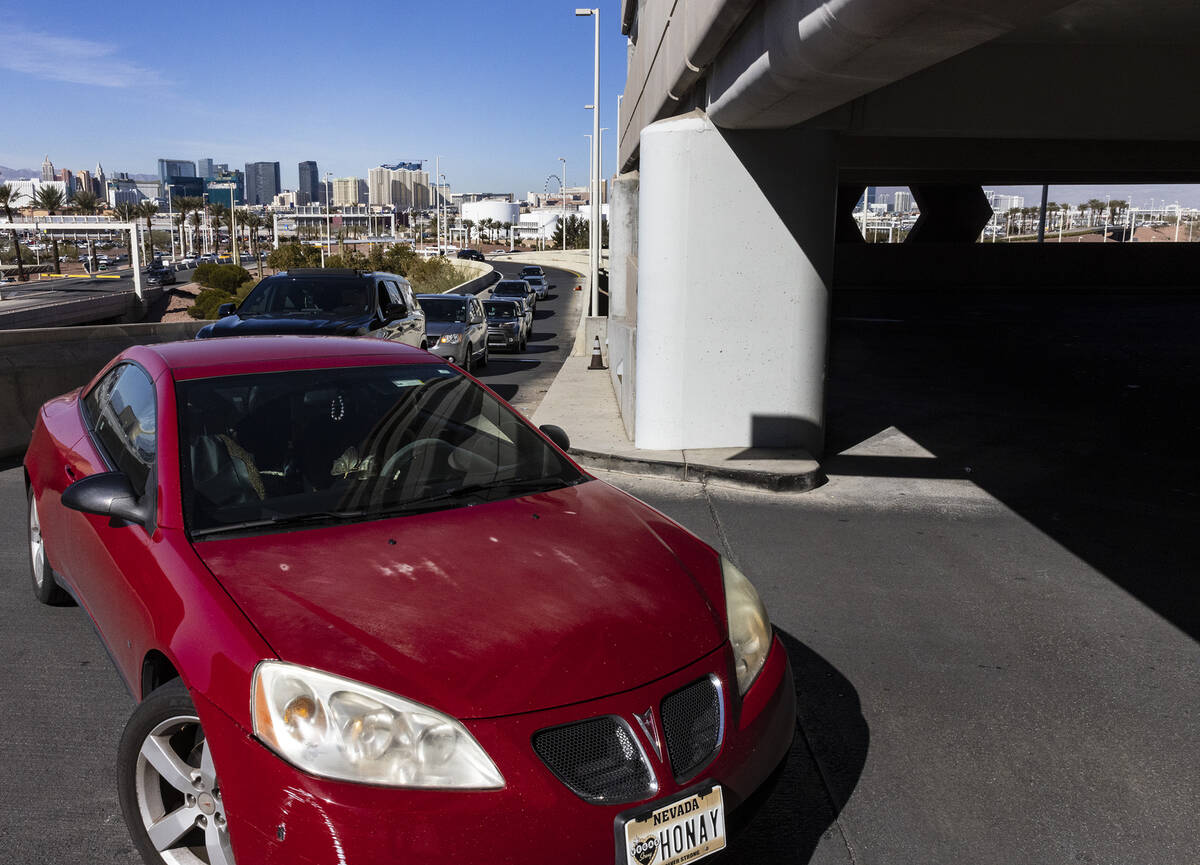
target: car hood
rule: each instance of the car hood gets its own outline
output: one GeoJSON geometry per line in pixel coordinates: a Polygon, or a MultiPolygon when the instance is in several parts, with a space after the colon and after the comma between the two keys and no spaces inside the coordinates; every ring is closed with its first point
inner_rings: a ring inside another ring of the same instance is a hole
{"type": "Polygon", "coordinates": [[[716,552],[652,509],[597,480],[560,490],[469,507],[352,525],[196,543],[196,551],[281,659],[368,683],[462,718],[494,717],[555,707],[625,691],[676,671],[717,648],[725,640],[724,599],[716,552]]]}
{"type": "Polygon", "coordinates": [[[461,322],[450,322],[430,321],[426,318],[426,331],[427,335],[442,335],[448,333],[460,333],[465,331],[465,324],[461,322]]]}
{"type": "Polygon", "coordinates": [[[227,316],[206,326],[197,334],[198,338],[225,336],[275,335],[354,335],[361,329],[370,328],[371,316],[366,313],[348,317],[318,316],[306,314],[241,317],[237,315],[227,316]]]}

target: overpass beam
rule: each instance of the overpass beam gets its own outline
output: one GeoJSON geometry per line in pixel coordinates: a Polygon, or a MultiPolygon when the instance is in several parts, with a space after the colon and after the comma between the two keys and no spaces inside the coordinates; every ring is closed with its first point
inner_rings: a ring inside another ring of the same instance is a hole
{"type": "Polygon", "coordinates": [[[804,448],[816,456],[822,452],[824,431],[823,405],[829,297],[832,273],[837,192],[835,142],[831,132],[807,130],[721,131],[700,111],[647,125],[641,134],[638,245],[635,442],[640,449],[681,449],[738,447],[804,448]]]}

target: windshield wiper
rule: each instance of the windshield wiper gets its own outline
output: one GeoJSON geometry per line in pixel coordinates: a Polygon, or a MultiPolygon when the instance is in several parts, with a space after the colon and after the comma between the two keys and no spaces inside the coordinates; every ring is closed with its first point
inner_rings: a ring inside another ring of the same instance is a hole
{"type": "Polygon", "coordinates": [[[291,515],[282,515],[274,517],[226,524],[219,526],[193,530],[192,537],[200,537],[215,534],[234,532],[259,528],[278,528],[292,526],[319,524],[331,525],[363,518],[371,515],[369,511],[361,510],[351,511],[325,511],[291,515]]]}
{"type": "Polygon", "coordinates": [[[384,515],[389,515],[436,509],[441,505],[448,504],[469,496],[493,490],[536,492],[547,491],[572,485],[572,481],[565,481],[559,478],[525,478],[527,479],[499,480],[470,484],[428,496],[419,497],[385,510],[384,515]]]}

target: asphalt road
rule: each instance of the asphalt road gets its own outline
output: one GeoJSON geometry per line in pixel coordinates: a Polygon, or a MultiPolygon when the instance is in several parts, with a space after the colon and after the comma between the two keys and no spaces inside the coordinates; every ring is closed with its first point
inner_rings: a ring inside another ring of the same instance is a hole
{"type": "MultiPolygon", "coordinates": [[[[546,266],[547,282],[557,287],[550,291],[547,299],[539,302],[534,314],[533,329],[524,352],[514,353],[491,351],[487,368],[475,370],[473,374],[526,416],[531,416],[553,381],[561,365],[571,352],[584,293],[573,291],[580,279],[576,273],[546,266]]],[[[524,262],[491,261],[492,265],[506,278],[517,276],[524,262]]],[[[491,290],[486,289],[478,294],[484,298],[491,290]]]]}
{"type": "MultiPolygon", "coordinates": [[[[1032,311],[1004,292],[985,315],[947,296],[888,310],[889,296],[837,304],[830,370],[830,483],[808,494],[771,495],[617,475],[604,476],[673,517],[734,559],[755,581],[792,660],[799,705],[797,736],[786,772],[758,819],[722,858],[725,863],[1073,865],[1194,865],[1200,845],[1200,744],[1196,735],[1200,664],[1196,643],[1196,478],[1190,441],[1196,412],[1178,404],[1196,382],[1180,387],[1180,370],[1195,369],[1195,303],[1171,306],[1146,297],[1095,315],[1039,303],[1032,311]]],[[[21,471],[0,471],[0,691],[8,700],[0,724],[0,863],[136,863],[117,805],[112,767],[118,735],[133,706],[82,611],[37,605],[29,589],[21,471]]],[[[494,360],[483,380],[511,388],[516,403],[531,402],[569,347],[555,335],[533,365],[494,360]]],[[[561,289],[541,328],[560,335],[561,289]]]]}

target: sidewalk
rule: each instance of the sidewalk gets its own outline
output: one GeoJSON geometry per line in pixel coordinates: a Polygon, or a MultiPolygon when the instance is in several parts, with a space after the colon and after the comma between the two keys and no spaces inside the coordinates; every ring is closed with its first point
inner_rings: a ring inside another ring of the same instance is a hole
{"type": "Polygon", "coordinates": [[[535,425],[554,424],[566,430],[571,440],[570,454],[582,465],[610,471],[664,477],[696,483],[712,482],[772,491],[805,491],[821,485],[826,479],[817,461],[802,449],[728,448],[660,451],[639,449],[626,435],[608,370],[588,370],[591,357],[568,357],[533,416],[535,425]]]}

